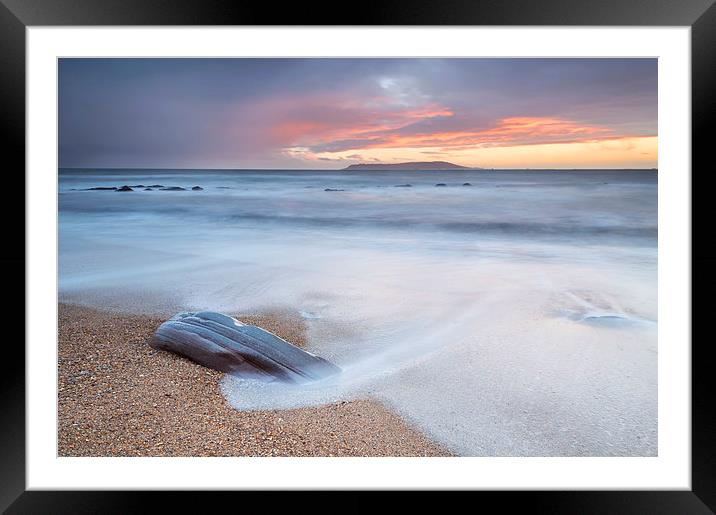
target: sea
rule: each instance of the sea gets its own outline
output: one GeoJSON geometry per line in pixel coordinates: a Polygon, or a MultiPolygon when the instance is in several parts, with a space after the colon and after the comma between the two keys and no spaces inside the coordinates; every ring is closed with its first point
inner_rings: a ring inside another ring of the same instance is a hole
{"type": "Polygon", "coordinates": [[[59,169],[59,301],[125,312],[169,315],[182,310],[214,310],[231,314],[280,310],[302,318],[308,330],[308,350],[334,362],[344,370],[339,376],[312,385],[292,386],[225,376],[220,386],[227,401],[238,410],[283,409],[374,397],[452,453],[465,456],[655,456],[657,452],[657,172],[620,170],[300,171],[258,170],[59,169]],[[96,190],[127,185],[134,191],[96,190]]]}

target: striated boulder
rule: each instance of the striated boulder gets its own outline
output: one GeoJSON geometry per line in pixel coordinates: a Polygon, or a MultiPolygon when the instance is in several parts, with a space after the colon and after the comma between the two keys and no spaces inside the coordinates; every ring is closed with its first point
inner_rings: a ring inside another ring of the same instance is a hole
{"type": "Polygon", "coordinates": [[[244,324],[233,318],[220,313],[206,311],[194,313],[179,313],[161,325],[156,331],[150,344],[153,348],[170,351],[184,356],[201,365],[224,372],[267,380],[277,380],[294,383],[304,383],[318,380],[339,373],[341,369],[326,360],[299,348],[260,327],[244,324]]]}

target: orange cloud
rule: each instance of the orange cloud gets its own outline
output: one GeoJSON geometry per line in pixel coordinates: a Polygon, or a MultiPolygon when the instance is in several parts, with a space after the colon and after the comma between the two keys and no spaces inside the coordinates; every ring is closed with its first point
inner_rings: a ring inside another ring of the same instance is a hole
{"type": "Polygon", "coordinates": [[[469,131],[451,131],[436,133],[427,133],[411,135],[387,134],[382,138],[375,138],[372,142],[367,142],[364,148],[377,147],[432,147],[439,146],[445,150],[470,147],[509,146],[529,144],[541,144],[549,142],[575,142],[615,136],[612,130],[604,127],[586,125],[558,118],[516,117],[500,119],[496,126],[485,130],[469,131]]]}
{"type": "MultiPolygon", "coordinates": [[[[658,166],[658,139],[655,135],[644,137],[618,137],[613,139],[506,146],[491,146],[454,149],[447,152],[438,149],[419,147],[378,147],[361,151],[361,161],[377,160],[383,162],[416,161],[426,160],[426,155],[437,154],[441,160],[448,160],[457,164],[489,168],[654,168],[658,166]]],[[[304,148],[304,156],[321,159],[327,157],[338,160],[353,159],[354,154],[347,152],[312,154],[304,148]]]]}
{"type": "Polygon", "coordinates": [[[388,161],[400,159],[421,160],[428,153],[462,164],[487,167],[534,166],[602,166],[614,162],[617,157],[625,162],[655,167],[656,151],[656,137],[646,141],[647,135],[625,133],[617,128],[582,122],[558,116],[508,116],[489,121],[479,116],[457,115],[453,109],[423,98],[419,104],[404,105],[387,96],[366,96],[310,93],[262,100],[231,114],[236,132],[229,132],[229,138],[252,142],[257,152],[277,149],[286,156],[307,161],[357,161],[384,160],[388,161]]]}
{"type": "Polygon", "coordinates": [[[345,140],[357,138],[364,138],[378,143],[383,139],[382,134],[388,134],[418,121],[432,118],[453,116],[453,111],[437,106],[427,106],[423,108],[396,110],[386,112],[374,111],[366,113],[362,111],[352,112],[351,110],[341,109],[334,120],[326,120],[318,121],[314,120],[292,119],[288,114],[288,120],[281,121],[269,128],[272,138],[284,140],[292,146],[302,145],[307,146],[316,146],[327,142],[345,140]]]}

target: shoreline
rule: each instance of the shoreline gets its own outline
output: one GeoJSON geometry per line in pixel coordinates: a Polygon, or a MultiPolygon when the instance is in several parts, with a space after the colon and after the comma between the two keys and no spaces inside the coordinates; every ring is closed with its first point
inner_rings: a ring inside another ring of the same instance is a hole
{"type": "MultiPolygon", "coordinates": [[[[219,383],[223,373],[205,368],[179,356],[153,349],[146,343],[163,319],[153,315],[128,314],[64,303],[58,303],[58,456],[422,456],[452,456],[450,452],[427,437],[373,398],[337,402],[327,405],[286,410],[238,411],[231,407],[220,392],[219,383]]],[[[306,331],[302,318],[279,311],[237,316],[244,322],[259,325],[299,346],[305,345],[306,331]]]]}

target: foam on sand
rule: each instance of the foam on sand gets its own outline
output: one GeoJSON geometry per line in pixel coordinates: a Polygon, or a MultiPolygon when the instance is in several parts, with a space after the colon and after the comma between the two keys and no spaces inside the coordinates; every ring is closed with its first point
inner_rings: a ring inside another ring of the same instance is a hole
{"type": "Polygon", "coordinates": [[[106,175],[71,174],[60,182],[60,300],[141,312],[218,311],[232,314],[276,307],[299,315],[309,328],[307,350],[338,364],[345,372],[322,382],[297,387],[225,377],[221,389],[231,404],[242,411],[316,405],[342,399],[375,396],[434,439],[461,455],[510,456],[653,456],[657,451],[657,307],[656,174],[629,172],[393,172],[350,173],[272,172],[213,173],[116,171],[106,175]],[[80,189],[109,184],[155,184],[202,185],[201,193],[121,195],[80,189]],[[473,188],[434,188],[435,183],[472,184],[473,188]],[[346,191],[336,195],[322,192],[328,186],[346,191]]]}

